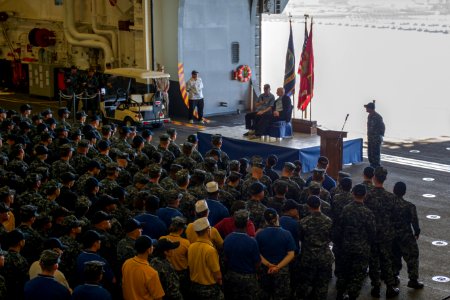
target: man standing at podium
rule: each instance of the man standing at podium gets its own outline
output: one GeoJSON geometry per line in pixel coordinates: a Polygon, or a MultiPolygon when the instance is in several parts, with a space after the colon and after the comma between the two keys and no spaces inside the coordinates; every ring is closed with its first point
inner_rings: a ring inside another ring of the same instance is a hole
{"type": "Polygon", "coordinates": [[[375,102],[370,102],[364,106],[368,115],[367,127],[368,145],[368,159],[371,167],[375,168],[380,166],[380,160],[381,146],[385,132],[385,125],[382,116],[375,111],[375,102]]]}

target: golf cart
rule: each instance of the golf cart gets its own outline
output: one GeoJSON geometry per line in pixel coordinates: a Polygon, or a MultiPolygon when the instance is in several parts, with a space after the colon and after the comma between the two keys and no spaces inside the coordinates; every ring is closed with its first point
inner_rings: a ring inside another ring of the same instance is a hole
{"type": "MultiPolygon", "coordinates": [[[[130,68],[118,68],[105,70],[104,74],[109,75],[114,79],[120,79],[123,84],[128,80],[127,86],[116,84],[109,84],[108,91],[102,90],[103,97],[100,106],[101,114],[104,122],[113,121],[118,121],[128,126],[136,126],[139,128],[160,127],[165,123],[169,123],[170,119],[168,115],[168,99],[164,99],[163,91],[158,90],[158,86],[157,81],[169,80],[170,75],[165,73],[142,69],[130,68]]],[[[114,81],[119,82],[119,80],[114,81]]]]}

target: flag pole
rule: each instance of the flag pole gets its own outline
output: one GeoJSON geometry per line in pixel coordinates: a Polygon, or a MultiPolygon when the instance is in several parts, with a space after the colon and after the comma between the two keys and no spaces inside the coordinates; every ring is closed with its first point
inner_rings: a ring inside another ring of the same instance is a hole
{"type": "MultiPolygon", "coordinates": [[[[312,121],[312,99],[311,99],[309,104],[310,108],[310,115],[309,117],[311,123],[312,121]]],[[[311,17],[311,23],[310,34],[312,31],[313,21],[313,17],[311,17]]],[[[312,86],[310,82],[310,87],[312,90],[312,86]]]]}
{"type": "MultiPolygon", "coordinates": [[[[302,117],[303,119],[307,119],[308,115],[307,117],[307,110],[305,109],[302,113],[302,117]]],[[[309,16],[310,15],[306,14],[304,15],[305,21],[305,28],[307,28],[307,24],[309,16]]],[[[306,31],[308,29],[305,29],[305,33],[306,31]]]]}
{"type": "MultiPolygon", "coordinates": [[[[292,27],[292,15],[293,14],[289,13],[289,23],[291,29],[292,27]]],[[[292,94],[293,106],[294,107],[295,107],[295,88],[292,94]]],[[[295,110],[296,109],[293,109],[293,117],[294,119],[296,115],[295,110]]],[[[295,53],[294,54],[295,56],[295,53]]]]}

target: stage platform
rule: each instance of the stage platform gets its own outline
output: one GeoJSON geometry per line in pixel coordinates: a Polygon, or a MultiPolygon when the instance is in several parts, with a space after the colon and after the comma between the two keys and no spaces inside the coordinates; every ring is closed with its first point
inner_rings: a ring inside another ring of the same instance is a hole
{"type": "MultiPolygon", "coordinates": [[[[262,141],[259,139],[249,139],[243,136],[246,131],[243,126],[222,126],[220,127],[208,128],[197,133],[199,141],[198,150],[203,154],[211,148],[211,136],[215,134],[221,134],[223,138],[222,150],[226,152],[231,159],[238,159],[243,157],[250,158],[256,154],[264,158],[271,154],[277,155],[279,159],[276,169],[280,170],[284,162],[299,160],[303,163],[303,173],[311,172],[316,166],[318,157],[320,156],[320,137],[316,135],[311,135],[298,133],[294,133],[292,138],[279,141],[272,140],[270,141],[262,141]]],[[[344,139],[343,164],[358,163],[363,162],[362,151],[363,140],[360,138],[356,139],[344,139]]]]}

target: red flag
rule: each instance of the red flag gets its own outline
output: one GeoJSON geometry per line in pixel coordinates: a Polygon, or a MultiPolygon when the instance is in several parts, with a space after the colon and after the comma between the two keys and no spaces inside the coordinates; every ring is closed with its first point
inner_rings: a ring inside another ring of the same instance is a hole
{"type": "Polygon", "coordinates": [[[312,25],[313,21],[311,19],[311,25],[309,35],[305,29],[305,35],[307,35],[307,40],[301,55],[301,59],[298,71],[298,74],[300,74],[300,89],[298,101],[298,109],[305,111],[313,97],[314,81],[314,61],[313,46],[312,42],[313,36],[312,25]]]}

